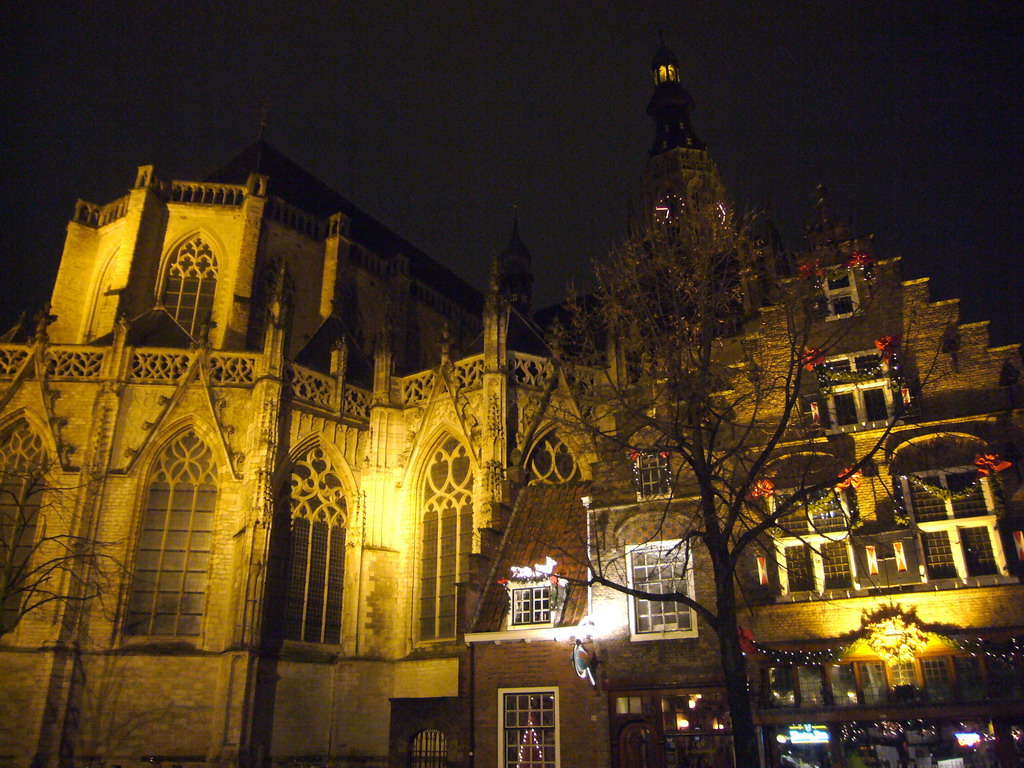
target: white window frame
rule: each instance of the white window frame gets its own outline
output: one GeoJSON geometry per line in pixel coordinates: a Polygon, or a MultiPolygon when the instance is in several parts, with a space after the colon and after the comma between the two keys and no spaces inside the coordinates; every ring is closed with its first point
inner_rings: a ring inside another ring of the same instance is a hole
{"type": "MultiPolygon", "coordinates": [[[[648,542],[643,544],[627,546],[626,554],[627,585],[632,589],[642,589],[643,585],[636,585],[633,576],[633,560],[635,553],[653,549],[666,550],[675,550],[679,557],[686,557],[686,568],[683,578],[685,582],[685,591],[690,597],[694,597],[694,583],[692,553],[685,554],[687,550],[680,540],[648,542]]],[[[694,609],[681,604],[682,610],[688,613],[690,621],[690,629],[684,629],[653,631],[642,631],[638,630],[637,603],[641,598],[629,596],[627,600],[630,632],[630,640],[635,641],[647,641],[686,638],[694,638],[698,636],[697,618],[694,609]]]]}
{"type": "Polygon", "coordinates": [[[853,317],[860,313],[860,304],[856,278],[853,268],[847,267],[846,271],[849,279],[849,285],[841,288],[829,289],[829,279],[826,275],[822,277],[822,290],[827,306],[826,322],[853,317]],[[852,307],[850,312],[835,312],[834,300],[850,297],[852,307]]]}
{"type": "MultiPolygon", "coordinates": [[[[819,534],[813,534],[797,538],[777,539],[775,543],[779,568],[779,580],[782,594],[795,594],[790,590],[786,554],[786,548],[806,545],[810,555],[814,589],[812,591],[816,594],[822,594],[826,592],[838,592],[862,589],[856,560],[848,533],[844,532],[833,537],[819,534]],[[834,543],[845,542],[851,577],[851,588],[844,587],[825,590],[825,582],[824,561],[820,551],[823,543],[834,543]]],[[[797,593],[805,591],[800,589],[797,593]]]]}
{"type": "MultiPolygon", "coordinates": [[[[883,372],[879,378],[859,383],[838,384],[832,387],[831,392],[825,397],[829,415],[829,433],[841,433],[886,427],[895,415],[895,400],[890,378],[883,372]],[[864,391],[882,389],[886,407],[886,418],[867,421],[867,410],[864,398],[864,391]],[[839,426],[835,399],[837,395],[853,394],[857,418],[857,422],[839,426]]],[[[856,359],[870,356],[882,358],[876,351],[866,350],[865,351],[829,356],[824,365],[841,360],[849,360],[851,372],[857,372],[856,359]]]]}
{"type": "Polygon", "coordinates": [[[510,629],[527,628],[552,625],[553,615],[551,603],[552,599],[551,581],[538,581],[510,583],[508,587],[509,597],[509,608],[508,623],[510,629]],[[517,593],[530,592],[531,616],[538,611],[534,606],[538,590],[546,594],[547,607],[542,612],[546,616],[538,620],[522,621],[517,621],[517,593]]]}
{"type": "Polygon", "coordinates": [[[636,493],[637,501],[643,501],[668,498],[671,494],[672,482],[671,466],[668,457],[662,456],[658,452],[648,451],[642,451],[636,456],[634,469],[636,474],[636,493]],[[650,472],[658,472],[661,478],[660,483],[667,489],[654,493],[644,493],[645,485],[643,477],[645,471],[650,472]],[[643,465],[645,461],[652,462],[647,466],[643,465]]]}
{"type": "MultiPolygon", "coordinates": [[[[997,519],[995,499],[990,477],[981,477],[979,481],[988,514],[968,517],[955,517],[952,500],[945,500],[946,518],[932,521],[917,521],[913,503],[910,481],[906,475],[900,478],[905,499],[918,530],[918,546],[920,554],[919,572],[923,583],[929,581],[925,551],[921,532],[946,532],[959,581],[965,582],[969,579],[980,579],[1010,575],[1001,539],[997,531],[997,519]],[[996,568],[996,574],[969,576],[960,530],[966,528],[985,528],[988,533],[996,568]]],[[[912,473],[916,476],[938,484],[944,488],[948,487],[946,479],[947,475],[971,471],[976,471],[976,467],[964,465],[937,470],[912,473]]],[[[947,579],[934,579],[940,581],[947,579]]]]}
{"type": "Polygon", "coordinates": [[[496,765],[500,768],[514,768],[514,764],[508,763],[505,758],[505,696],[509,694],[521,694],[554,695],[554,741],[555,745],[554,768],[560,768],[560,713],[559,690],[558,686],[530,686],[532,687],[499,688],[497,692],[497,740],[496,744],[497,754],[496,765]]]}

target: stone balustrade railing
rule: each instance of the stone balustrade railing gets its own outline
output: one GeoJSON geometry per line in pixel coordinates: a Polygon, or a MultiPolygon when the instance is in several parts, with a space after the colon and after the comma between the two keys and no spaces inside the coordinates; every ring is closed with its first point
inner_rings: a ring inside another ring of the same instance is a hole
{"type": "Polygon", "coordinates": [[[97,228],[102,227],[121,218],[126,214],[128,206],[128,196],[126,195],[106,205],[93,204],[80,199],[76,202],[72,218],[74,222],[97,228]]]}
{"type": "Polygon", "coordinates": [[[167,194],[169,202],[235,206],[242,206],[246,196],[246,188],[241,185],[221,184],[187,181],[171,181],[167,190],[167,194]]]}

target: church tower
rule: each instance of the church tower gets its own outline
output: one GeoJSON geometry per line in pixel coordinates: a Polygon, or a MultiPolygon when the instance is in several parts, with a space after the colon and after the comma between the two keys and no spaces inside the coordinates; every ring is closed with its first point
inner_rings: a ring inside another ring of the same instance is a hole
{"type": "Polygon", "coordinates": [[[649,158],[643,177],[643,198],[645,218],[652,221],[668,219],[678,213],[688,198],[722,199],[723,190],[716,166],[709,156],[705,145],[692,129],[690,114],[694,107],[694,99],[682,85],[678,57],[662,41],[650,65],[655,87],[646,111],[655,123],[655,139],[648,152],[649,158]]]}

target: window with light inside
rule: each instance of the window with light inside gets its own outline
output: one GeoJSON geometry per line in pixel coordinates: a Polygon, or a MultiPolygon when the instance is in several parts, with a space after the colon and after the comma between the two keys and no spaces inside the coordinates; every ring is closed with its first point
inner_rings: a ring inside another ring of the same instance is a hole
{"type": "Polygon", "coordinates": [[[558,688],[543,689],[499,689],[498,694],[500,740],[499,751],[499,765],[503,768],[559,768],[558,688]]]}

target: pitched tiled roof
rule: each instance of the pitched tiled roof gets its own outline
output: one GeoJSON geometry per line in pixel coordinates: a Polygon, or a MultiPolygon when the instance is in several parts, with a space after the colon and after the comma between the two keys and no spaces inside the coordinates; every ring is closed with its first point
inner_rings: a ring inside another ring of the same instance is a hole
{"type": "MultiPolygon", "coordinates": [[[[501,631],[507,603],[505,589],[496,580],[507,577],[512,566],[530,566],[544,562],[548,556],[558,562],[553,574],[571,580],[583,580],[586,576],[586,510],[580,499],[589,494],[589,483],[572,483],[560,485],[532,485],[520,490],[489,579],[485,586],[474,624],[474,632],[501,631]]],[[[562,625],[575,625],[586,614],[586,588],[572,584],[562,625]]]]}

